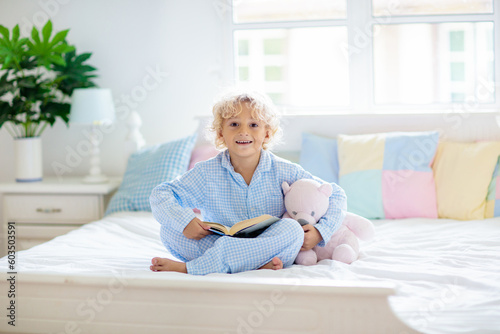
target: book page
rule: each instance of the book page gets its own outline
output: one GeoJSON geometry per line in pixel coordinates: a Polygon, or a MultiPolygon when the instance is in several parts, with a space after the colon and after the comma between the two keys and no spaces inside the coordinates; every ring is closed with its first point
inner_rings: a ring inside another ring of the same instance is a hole
{"type": "Polygon", "coordinates": [[[246,231],[245,234],[251,233],[252,231],[264,229],[279,219],[270,215],[267,214],[238,222],[230,228],[226,226],[219,223],[211,222],[203,222],[210,226],[210,230],[214,233],[221,235],[229,235],[231,236],[243,230],[249,230],[248,233],[246,231]]]}
{"type": "Polygon", "coordinates": [[[276,222],[280,220],[279,218],[270,216],[270,218],[252,225],[245,228],[241,229],[237,232],[233,234],[232,235],[236,237],[245,238],[251,238],[255,237],[259,235],[271,225],[276,222]]]}
{"type": "Polygon", "coordinates": [[[233,235],[234,234],[239,231],[248,227],[259,223],[266,220],[274,218],[273,216],[266,214],[253,218],[247,220],[241,221],[237,223],[229,229],[229,234],[233,235]]]}
{"type": "Polygon", "coordinates": [[[225,234],[229,234],[229,228],[224,225],[218,223],[212,222],[203,222],[208,225],[213,229],[220,231],[225,234]]]}

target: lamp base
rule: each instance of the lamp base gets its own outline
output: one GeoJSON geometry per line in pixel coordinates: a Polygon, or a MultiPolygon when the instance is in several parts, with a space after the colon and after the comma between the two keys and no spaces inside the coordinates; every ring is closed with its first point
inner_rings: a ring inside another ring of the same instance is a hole
{"type": "Polygon", "coordinates": [[[88,175],[83,179],[83,183],[89,183],[93,184],[100,183],[107,183],[109,180],[107,176],[103,175],[88,175]]]}
{"type": "Polygon", "coordinates": [[[92,127],[92,130],[90,138],[90,142],[92,143],[92,147],[90,159],[90,170],[88,175],[83,179],[83,183],[97,184],[100,183],[107,183],[109,180],[107,176],[101,174],[99,152],[100,152],[99,147],[100,140],[102,140],[102,133],[100,139],[98,135],[98,125],[94,123],[92,127]]]}

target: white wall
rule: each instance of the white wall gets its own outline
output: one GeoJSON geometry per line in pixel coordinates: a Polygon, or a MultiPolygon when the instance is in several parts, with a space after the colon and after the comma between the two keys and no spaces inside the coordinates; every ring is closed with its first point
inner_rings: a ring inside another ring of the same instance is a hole
{"type": "MultiPolygon", "coordinates": [[[[69,28],[68,41],[77,46],[77,52],[93,52],[89,63],[98,68],[98,86],[112,89],[118,114],[114,130],[105,135],[101,148],[103,172],[108,175],[121,176],[125,170],[124,145],[126,130],[125,115],[131,110],[137,110],[144,121],[141,130],[147,143],[158,143],[185,136],[193,132],[197,126],[194,116],[209,114],[214,95],[226,84],[225,80],[228,69],[223,67],[223,21],[220,10],[215,1],[203,0],[150,0],[146,1],[128,0],[0,0],[0,24],[10,28],[18,24],[25,33],[30,33],[33,23],[40,28],[50,16],[56,31],[69,28]]],[[[84,126],[72,126],[68,129],[63,122],[59,122],[52,128],[47,128],[42,136],[43,144],[44,175],[56,175],[52,164],[56,161],[72,169],[64,175],[75,176],[87,174],[89,166],[88,158],[84,156],[79,164],[69,152],[83,152],[86,140],[84,126]]],[[[0,182],[14,180],[13,140],[3,127],[0,131],[0,182]]]]}

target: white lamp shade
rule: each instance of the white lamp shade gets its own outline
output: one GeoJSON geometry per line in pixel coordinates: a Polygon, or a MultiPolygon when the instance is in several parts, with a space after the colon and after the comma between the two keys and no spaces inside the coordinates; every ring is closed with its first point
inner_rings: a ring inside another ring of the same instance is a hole
{"type": "Polygon", "coordinates": [[[110,89],[96,88],[85,88],[81,89],[74,89],[72,96],[72,100],[70,114],[70,120],[72,123],[93,124],[99,124],[105,122],[113,122],[115,117],[115,111],[111,91],[110,89]]]}

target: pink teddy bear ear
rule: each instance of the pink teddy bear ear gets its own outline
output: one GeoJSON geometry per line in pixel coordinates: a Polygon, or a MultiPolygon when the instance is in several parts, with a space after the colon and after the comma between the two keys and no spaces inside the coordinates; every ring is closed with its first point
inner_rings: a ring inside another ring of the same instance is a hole
{"type": "Polygon", "coordinates": [[[328,197],[332,194],[333,190],[333,188],[331,184],[327,183],[323,184],[318,188],[319,191],[328,197]]]}
{"type": "Polygon", "coordinates": [[[285,196],[290,190],[290,186],[287,182],[283,182],[282,184],[282,188],[285,196]]]}

